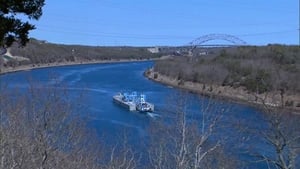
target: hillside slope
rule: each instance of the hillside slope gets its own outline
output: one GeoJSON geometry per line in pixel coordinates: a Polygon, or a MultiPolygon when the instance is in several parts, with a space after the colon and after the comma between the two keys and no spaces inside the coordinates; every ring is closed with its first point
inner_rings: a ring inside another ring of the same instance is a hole
{"type": "Polygon", "coordinates": [[[214,50],[208,49],[209,52],[201,52],[201,55],[197,54],[186,56],[174,56],[166,60],[161,60],[157,61],[152,71],[157,74],[151,76],[158,81],[164,81],[169,84],[184,88],[193,89],[202,93],[213,93],[217,95],[222,95],[234,98],[240,95],[246,100],[249,99],[253,102],[267,100],[271,105],[292,107],[300,109],[300,50],[299,46],[268,45],[270,46],[258,47],[254,46],[242,47],[224,48],[220,50],[214,50]],[[236,93],[237,90],[241,92],[236,93]]]}
{"type": "Polygon", "coordinates": [[[99,47],[93,46],[71,45],[66,45],[49,43],[45,41],[35,40],[37,39],[31,39],[29,43],[23,48],[19,48],[17,44],[15,44],[9,49],[10,57],[6,56],[6,60],[2,60],[4,68],[15,67],[26,65],[30,65],[37,66],[41,64],[63,63],[74,62],[81,63],[95,61],[99,61],[122,60],[137,60],[154,58],[158,58],[160,55],[156,53],[150,52],[147,47],[129,47],[125,46],[119,47],[99,47]],[[15,59],[18,56],[26,59],[15,59]]]}

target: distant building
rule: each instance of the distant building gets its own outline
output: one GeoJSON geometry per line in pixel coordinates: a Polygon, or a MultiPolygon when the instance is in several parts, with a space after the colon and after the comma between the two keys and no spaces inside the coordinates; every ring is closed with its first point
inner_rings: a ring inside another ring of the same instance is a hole
{"type": "Polygon", "coordinates": [[[199,52],[200,57],[202,55],[207,55],[209,53],[205,51],[201,51],[203,52],[199,52]]]}
{"type": "Polygon", "coordinates": [[[153,47],[155,48],[148,48],[147,50],[152,53],[159,53],[159,48],[157,47],[153,47]]]}

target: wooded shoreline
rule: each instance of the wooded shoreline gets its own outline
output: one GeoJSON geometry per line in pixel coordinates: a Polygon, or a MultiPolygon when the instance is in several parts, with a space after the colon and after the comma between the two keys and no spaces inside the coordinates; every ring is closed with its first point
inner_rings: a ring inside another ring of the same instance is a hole
{"type": "Polygon", "coordinates": [[[97,64],[113,63],[132,62],[138,62],[149,61],[158,60],[154,58],[150,59],[119,59],[103,60],[85,61],[69,62],[55,63],[39,64],[35,64],[25,65],[13,67],[5,67],[1,69],[0,74],[0,75],[4,74],[17,72],[20,71],[27,71],[35,69],[40,69],[45,68],[56,67],[67,66],[78,65],[97,64]]]}
{"type": "MultiPolygon", "coordinates": [[[[210,96],[214,97],[218,99],[230,100],[236,102],[253,106],[260,108],[264,105],[274,108],[280,107],[283,105],[279,99],[280,96],[279,93],[273,93],[269,95],[262,94],[256,95],[245,90],[241,88],[234,88],[226,86],[220,86],[212,84],[203,84],[192,82],[186,82],[166,76],[154,71],[153,69],[147,69],[144,74],[148,79],[167,85],[177,88],[183,89],[188,91],[206,96],[210,96]]],[[[5,68],[1,70],[0,75],[22,71],[29,71],[34,69],[38,69],[54,67],[67,66],[77,65],[98,64],[112,63],[133,62],[137,62],[150,61],[157,60],[157,57],[152,59],[121,59],[92,61],[76,62],[69,62],[55,63],[41,64],[33,65],[35,64],[28,65],[18,66],[14,68],[5,68]]],[[[284,107],[287,109],[296,114],[300,114],[300,107],[284,107]]],[[[286,98],[294,98],[298,96],[289,96],[286,98]]],[[[299,98],[295,99],[300,102],[299,98]]]]}
{"type": "MultiPolygon", "coordinates": [[[[247,91],[240,87],[235,89],[231,87],[227,86],[222,86],[211,84],[204,84],[187,81],[184,81],[176,79],[163,75],[158,72],[155,72],[152,67],[144,72],[144,76],[151,80],[162,84],[181,89],[198,94],[206,96],[213,97],[217,99],[225,100],[229,100],[235,102],[252,106],[258,108],[262,108],[267,105],[270,108],[282,108],[282,101],[280,101],[280,96],[279,92],[275,92],[266,94],[255,94],[247,91]]],[[[294,114],[300,114],[300,107],[284,107],[285,110],[289,111],[294,114]]],[[[284,96],[288,99],[295,98],[300,102],[299,98],[296,96],[284,96]]]]}

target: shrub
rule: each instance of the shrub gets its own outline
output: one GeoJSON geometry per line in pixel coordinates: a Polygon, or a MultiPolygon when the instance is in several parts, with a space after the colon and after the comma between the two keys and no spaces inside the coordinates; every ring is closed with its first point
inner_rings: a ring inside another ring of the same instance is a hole
{"type": "Polygon", "coordinates": [[[290,100],[288,100],[285,102],[285,106],[290,107],[292,107],[294,105],[294,101],[290,100]]]}

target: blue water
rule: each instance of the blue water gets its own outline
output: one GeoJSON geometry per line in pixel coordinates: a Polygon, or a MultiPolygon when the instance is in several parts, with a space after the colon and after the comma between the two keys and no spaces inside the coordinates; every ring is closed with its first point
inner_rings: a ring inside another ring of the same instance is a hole
{"type": "Polygon", "coordinates": [[[133,133],[132,139],[137,139],[146,136],[146,128],[149,123],[149,120],[154,119],[163,113],[159,111],[164,108],[164,102],[174,89],[153,82],[143,77],[144,70],[152,66],[152,62],[135,62],[131,63],[94,64],[86,65],[80,65],[37,69],[7,74],[1,76],[1,88],[5,87],[13,90],[17,89],[21,91],[26,89],[32,84],[38,84],[38,86],[48,86],[60,84],[62,90],[68,90],[69,94],[73,96],[77,99],[77,95],[83,95],[83,99],[80,99],[82,108],[83,106],[83,114],[88,114],[89,122],[89,126],[95,128],[100,137],[101,136],[113,137],[122,133],[133,133]],[[156,111],[152,114],[142,114],[134,112],[129,112],[125,109],[116,105],[112,102],[112,96],[123,91],[135,91],[146,94],[148,100],[154,103],[156,111]]]}
{"type": "MultiPolygon", "coordinates": [[[[38,69],[7,74],[0,76],[1,88],[5,88],[15,90],[15,88],[26,91],[30,84],[38,84],[41,86],[49,86],[59,84],[66,87],[61,90],[66,90],[75,98],[82,94],[84,98],[80,100],[81,107],[80,112],[82,116],[88,115],[88,127],[96,131],[99,137],[104,136],[108,142],[113,142],[124,133],[130,134],[130,144],[138,144],[148,137],[147,128],[150,122],[162,118],[168,119],[173,117],[166,111],[173,108],[172,102],[181,91],[149,80],[143,76],[143,72],[148,68],[152,66],[153,62],[148,62],[116,63],[67,66],[59,67],[38,69]],[[155,104],[155,112],[152,114],[143,114],[135,112],[129,112],[122,107],[120,107],[112,102],[112,96],[121,91],[136,91],[146,94],[147,100],[155,104]]],[[[228,109],[228,112],[222,116],[222,121],[223,127],[220,127],[218,137],[234,138],[237,134],[238,130],[232,125],[238,123],[245,127],[250,126],[258,128],[264,128],[263,124],[264,114],[252,107],[226,102],[220,100],[216,100],[215,111],[222,109],[228,109]]],[[[201,118],[199,112],[209,100],[187,92],[186,96],[187,100],[185,109],[188,113],[188,118],[201,118]]],[[[252,147],[259,149],[265,146],[255,138],[247,138],[253,143],[252,147]]],[[[236,139],[228,139],[229,148],[236,143],[236,139]]],[[[240,152],[236,152],[240,158],[245,158],[240,152]]],[[[243,151],[243,145],[241,145],[241,152],[243,151]]],[[[260,167],[258,164],[252,168],[260,167]]]]}

